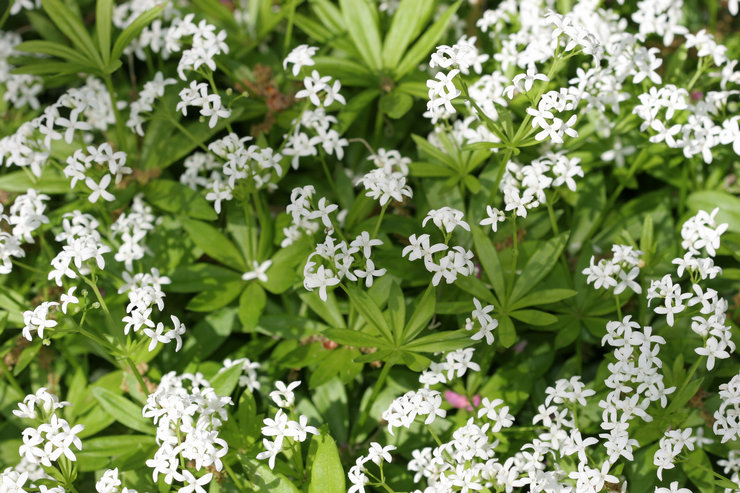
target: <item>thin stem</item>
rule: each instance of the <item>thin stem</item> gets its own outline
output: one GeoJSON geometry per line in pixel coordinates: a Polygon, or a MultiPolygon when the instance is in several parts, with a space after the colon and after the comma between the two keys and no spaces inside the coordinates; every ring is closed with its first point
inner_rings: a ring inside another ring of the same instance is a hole
{"type": "Polygon", "coordinates": [[[382,206],[380,214],[376,223],[372,237],[372,238],[376,238],[378,234],[381,223],[385,214],[387,208],[389,204],[389,202],[386,203],[386,204],[382,206]]]}
{"type": "Polygon", "coordinates": [[[617,312],[620,322],[623,318],[621,308],[620,296],[619,295],[615,295],[615,299],[617,312]]]}
{"type": "Polygon", "coordinates": [[[338,194],[334,180],[331,174],[325,159],[323,150],[320,150],[319,155],[320,160],[324,173],[325,174],[331,189],[334,195],[338,197],[338,194]]]}
{"type": "Polygon", "coordinates": [[[123,150],[125,145],[125,136],[124,123],[117,106],[117,100],[114,87],[112,81],[111,76],[107,75],[104,79],[111,102],[116,124],[116,132],[118,140],[118,146],[119,150],[123,150]]]}
{"type": "Polygon", "coordinates": [[[390,370],[393,365],[390,363],[385,363],[378,378],[375,383],[371,395],[360,416],[354,429],[356,433],[361,430],[365,423],[369,414],[370,408],[379,394],[384,384],[390,370]]]}
{"type": "Polygon", "coordinates": [[[17,391],[19,395],[23,396],[25,393],[5,363],[3,357],[0,357],[0,369],[6,378],[13,389],[17,391]]]}
{"type": "Polygon", "coordinates": [[[247,491],[247,487],[241,481],[235,473],[229,464],[223,461],[224,469],[226,470],[227,474],[237,487],[239,491],[247,491]]]}
{"type": "Polygon", "coordinates": [[[432,436],[439,447],[442,447],[443,444],[438,436],[432,429],[430,425],[425,425],[427,429],[432,436]]]}

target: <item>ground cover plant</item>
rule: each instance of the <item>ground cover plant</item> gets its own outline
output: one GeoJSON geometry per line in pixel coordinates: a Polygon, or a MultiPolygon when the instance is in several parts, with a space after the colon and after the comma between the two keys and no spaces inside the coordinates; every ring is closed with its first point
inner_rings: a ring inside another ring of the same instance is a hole
{"type": "Polygon", "coordinates": [[[740,492],[740,368],[736,351],[740,313],[740,135],[737,0],[513,0],[495,1],[371,0],[12,0],[0,6],[0,337],[0,492],[448,492],[740,492]]]}

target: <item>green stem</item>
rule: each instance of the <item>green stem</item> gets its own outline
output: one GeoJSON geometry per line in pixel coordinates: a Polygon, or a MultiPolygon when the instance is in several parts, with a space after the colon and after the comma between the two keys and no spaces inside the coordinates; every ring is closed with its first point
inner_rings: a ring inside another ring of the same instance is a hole
{"type": "Polygon", "coordinates": [[[432,429],[430,425],[425,425],[426,428],[432,436],[439,447],[443,446],[442,442],[438,436],[432,429]]]}
{"type": "Polygon", "coordinates": [[[387,202],[386,204],[382,206],[380,214],[378,217],[374,230],[372,237],[372,238],[376,238],[378,234],[379,230],[381,224],[387,208],[390,202],[387,202]]]}
{"type": "Polygon", "coordinates": [[[117,137],[118,139],[118,150],[125,150],[125,134],[124,123],[117,107],[117,100],[111,76],[107,75],[104,79],[108,93],[110,98],[115,119],[117,137]]]}
{"type": "Polygon", "coordinates": [[[4,13],[3,14],[2,18],[0,18],[0,29],[3,29],[2,28],[9,17],[11,8],[12,8],[15,1],[16,0],[10,0],[6,9],[4,13]]]}
{"type": "Polygon", "coordinates": [[[615,299],[617,312],[619,319],[620,323],[621,322],[623,318],[621,308],[621,304],[619,295],[615,295],[615,299]]]}
{"type": "Polygon", "coordinates": [[[5,377],[8,381],[12,388],[17,391],[19,395],[24,396],[25,394],[22,388],[17,381],[10,370],[5,363],[3,357],[0,357],[0,369],[5,377]]]}
{"type": "Polygon", "coordinates": [[[393,364],[386,362],[383,367],[379,376],[374,385],[373,390],[368,401],[365,406],[354,428],[355,436],[364,426],[369,414],[370,408],[379,394],[393,364]]]}
{"type": "Polygon", "coordinates": [[[235,473],[229,464],[223,461],[224,469],[226,470],[227,474],[237,487],[239,491],[247,491],[248,488],[241,481],[235,473]]]}

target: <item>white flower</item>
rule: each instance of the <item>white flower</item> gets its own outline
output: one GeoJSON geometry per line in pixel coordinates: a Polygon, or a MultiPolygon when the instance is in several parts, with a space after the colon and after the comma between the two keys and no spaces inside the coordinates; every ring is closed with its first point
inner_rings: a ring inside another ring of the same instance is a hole
{"type": "Polygon", "coordinates": [[[242,275],[242,279],[246,281],[257,279],[262,282],[267,282],[268,278],[266,274],[267,270],[272,266],[272,260],[267,260],[261,263],[256,260],[252,262],[253,270],[246,272],[242,275]]]}
{"type": "Polygon", "coordinates": [[[283,67],[287,70],[288,63],[292,65],[292,72],[293,76],[297,76],[303,66],[312,66],[316,64],[312,58],[318,50],[318,47],[313,47],[305,44],[301,44],[292,50],[286,57],[283,62],[283,67]]]}

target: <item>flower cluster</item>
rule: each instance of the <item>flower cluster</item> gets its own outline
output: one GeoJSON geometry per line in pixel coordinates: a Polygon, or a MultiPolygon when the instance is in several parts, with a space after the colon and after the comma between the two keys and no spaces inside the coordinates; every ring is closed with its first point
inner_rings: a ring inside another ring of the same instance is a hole
{"type": "Polygon", "coordinates": [[[428,212],[422,223],[423,227],[430,219],[437,226],[445,237],[446,241],[442,243],[430,244],[431,235],[423,234],[417,237],[414,233],[409,238],[409,245],[404,248],[402,252],[404,258],[407,254],[410,261],[423,259],[425,268],[431,273],[433,273],[432,284],[437,286],[443,278],[448,285],[454,283],[458,276],[468,276],[473,274],[475,266],[472,261],[473,253],[461,246],[454,246],[450,248],[447,243],[454,229],[458,226],[467,231],[471,231],[469,224],[463,220],[464,212],[450,207],[443,207],[439,209],[433,209],[428,212]],[[434,255],[442,252],[448,252],[444,255],[434,255]]]}
{"type": "Polygon", "coordinates": [[[57,414],[57,410],[70,405],[69,401],[59,401],[57,396],[48,392],[46,388],[41,387],[35,394],[28,394],[13,413],[17,417],[37,422],[35,427],[28,427],[23,430],[23,443],[19,449],[19,454],[32,464],[40,464],[47,467],[53,467],[51,462],[57,462],[63,456],[69,461],[76,462],[76,456],[72,448],[82,450],[81,439],[77,436],[85,427],[80,424],[72,426],[57,414]]]}
{"type": "Polygon", "coordinates": [[[161,473],[166,484],[172,485],[173,481],[182,482],[189,491],[204,492],[202,486],[209,483],[213,479],[214,472],[206,472],[197,477],[192,473],[191,468],[197,472],[208,470],[222,471],[223,467],[222,457],[228,452],[228,443],[218,436],[219,428],[228,418],[225,406],[233,404],[231,398],[217,395],[207,380],[199,373],[177,375],[175,371],[165,374],[155,392],[149,395],[142,411],[143,417],[152,419],[157,428],[156,438],[159,448],[152,459],[147,460],[146,465],[153,469],[153,478],[156,483],[161,473]],[[189,461],[193,461],[190,466],[181,466],[189,461]]]}
{"type": "Polygon", "coordinates": [[[471,336],[471,339],[476,341],[485,338],[487,344],[491,346],[494,342],[494,337],[493,332],[498,326],[498,320],[494,319],[489,313],[494,309],[493,305],[482,306],[479,300],[473,298],[475,308],[471,314],[471,317],[467,318],[465,322],[465,330],[473,330],[477,323],[479,330],[471,336]]]}
{"type": "Polygon", "coordinates": [[[80,275],[85,276],[90,274],[93,265],[102,270],[106,267],[103,255],[110,252],[111,248],[103,243],[102,238],[98,230],[99,223],[92,215],[77,210],[63,215],[62,225],[63,231],[54,236],[57,242],[66,242],[62,249],[50,262],[53,269],[49,272],[48,279],[55,281],[58,286],[62,286],[62,278],[75,279],[80,275]],[[92,265],[90,261],[95,261],[92,265]],[[73,265],[76,270],[72,269],[73,265]]]}
{"type": "Polygon", "coordinates": [[[593,283],[595,289],[613,289],[614,295],[619,295],[628,287],[636,294],[642,293],[642,286],[635,280],[640,272],[640,257],[643,252],[636,250],[630,245],[620,245],[614,244],[612,248],[613,255],[611,259],[603,258],[595,264],[595,256],[591,257],[589,266],[583,270],[582,274],[586,275],[588,284],[593,283]]]}
{"type": "Polygon", "coordinates": [[[87,154],[81,149],[76,150],[74,154],[67,159],[67,165],[64,169],[64,175],[71,179],[70,186],[73,190],[78,181],[85,183],[91,193],[88,197],[89,202],[95,203],[101,198],[106,201],[112,201],[116,198],[107,189],[111,182],[120,183],[124,174],[132,174],[132,169],[126,166],[127,154],[121,151],[114,152],[110,144],[106,142],[97,147],[93,146],[87,146],[87,154]],[[95,164],[103,168],[103,174],[98,181],[87,174],[93,168],[95,164]]]}
{"type": "Polygon", "coordinates": [[[394,150],[387,151],[381,148],[373,155],[367,158],[373,161],[377,168],[370,171],[356,181],[356,185],[362,184],[366,191],[366,196],[378,200],[381,206],[385,206],[392,199],[401,203],[405,197],[411,198],[413,194],[411,188],[407,184],[407,177],[409,172],[408,165],[412,161],[408,158],[402,157],[398,151],[394,150]]]}
{"type": "Polygon", "coordinates": [[[318,428],[308,425],[308,418],[300,414],[296,420],[290,418],[294,416],[295,395],[293,391],[301,384],[299,380],[286,385],[281,381],[275,382],[276,390],[269,393],[270,397],[279,408],[273,418],[267,418],[263,420],[262,434],[267,438],[263,438],[264,451],[256,455],[259,460],[268,459],[268,464],[271,470],[275,467],[275,459],[282,450],[287,438],[291,444],[304,442],[310,434],[319,434],[318,428]],[[288,410],[289,415],[283,410],[288,410]]]}

